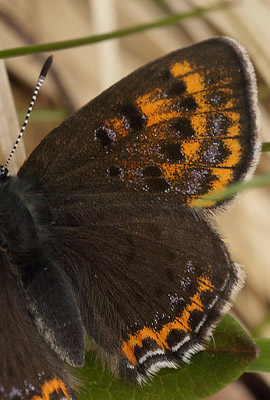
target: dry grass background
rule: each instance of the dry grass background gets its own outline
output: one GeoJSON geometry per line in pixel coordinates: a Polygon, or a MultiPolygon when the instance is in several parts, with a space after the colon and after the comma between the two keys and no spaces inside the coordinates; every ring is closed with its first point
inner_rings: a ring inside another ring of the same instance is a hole
{"type": "MultiPolygon", "coordinates": [[[[25,151],[20,145],[10,169],[15,172],[25,157],[48,131],[59,123],[63,117],[61,110],[72,111],[83,105],[107,87],[141,65],[170,51],[213,36],[226,35],[233,37],[246,47],[255,66],[259,87],[260,110],[262,119],[262,141],[270,141],[270,0],[234,0],[227,8],[212,12],[203,17],[187,20],[180,24],[90,46],[60,51],[54,54],[54,64],[40,95],[36,109],[53,109],[60,110],[59,115],[53,111],[44,121],[31,120],[25,136],[25,151]]],[[[0,47],[3,49],[31,44],[77,38],[159,19],[172,12],[186,12],[195,6],[208,6],[219,1],[166,0],[162,1],[140,0],[39,0],[32,1],[13,0],[0,0],[0,47]]],[[[269,311],[270,297],[270,263],[269,250],[270,228],[270,186],[245,192],[234,207],[217,218],[220,231],[224,233],[225,240],[228,244],[234,260],[246,266],[247,284],[238,297],[235,312],[248,329],[253,330],[262,337],[270,337],[270,315],[269,311]]],[[[5,60],[9,75],[17,109],[26,109],[45,54],[5,60]]],[[[13,100],[9,92],[8,81],[2,62],[0,68],[0,162],[4,162],[19,131],[13,100]]],[[[245,388],[232,384],[211,399],[249,399],[247,392],[239,393],[245,388]]],[[[270,172],[270,154],[263,153],[257,173],[270,172]]],[[[269,377],[265,374],[264,379],[270,383],[269,377]]]]}

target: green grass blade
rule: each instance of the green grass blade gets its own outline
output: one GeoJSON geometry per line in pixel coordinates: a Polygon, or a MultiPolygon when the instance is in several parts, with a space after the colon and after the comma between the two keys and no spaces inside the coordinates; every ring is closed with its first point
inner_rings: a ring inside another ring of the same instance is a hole
{"type": "Polygon", "coordinates": [[[251,189],[263,186],[267,184],[270,184],[270,174],[263,174],[258,176],[257,176],[250,180],[246,182],[238,182],[230,185],[225,189],[221,191],[216,191],[216,193],[208,196],[203,197],[198,200],[198,208],[202,207],[211,201],[218,202],[223,201],[232,197],[238,193],[251,189]]]}
{"type": "Polygon", "coordinates": [[[270,142],[265,142],[263,143],[262,144],[262,150],[260,151],[265,152],[270,152],[270,142]]]}
{"type": "Polygon", "coordinates": [[[4,58],[8,58],[43,52],[51,52],[64,49],[97,43],[105,40],[117,38],[134,34],[155,28],[159,28],[174,24],[186,19],[202,16],[207,13],[229,5],[229,2],[222,2],[210,7],[198,8],[190,12],[178,14],[173,14],[167,17],[152,23],[147,23],[127,28],[117,30],[112,32],[76,39],[48,43],[16,48],[8,49],[0,51],[0,59],[4,58]]]}
{"type": "Polygon", "coordinates": [[[254,339],[254,341],[258,347],[260,352],[260,354],[258,358],[248,367],[246,372],[270,372],[270,339],[258,338],[260,339],[254,339]]]}

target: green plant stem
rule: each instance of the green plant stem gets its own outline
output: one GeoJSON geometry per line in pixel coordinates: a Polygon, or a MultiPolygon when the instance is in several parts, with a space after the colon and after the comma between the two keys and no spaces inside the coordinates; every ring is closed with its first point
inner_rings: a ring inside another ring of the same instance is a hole
{"type": "Polygon", "coordinates": [[[252,329],[251,334],[252,337],[261,337],[263,332],[265,329],[266,328],[270,326],[270,311],[268,311],[265,317],[256,327],[252,329]]]}
{"type": "Polygon", "coordinates": [[[270,142],[264,142],[262,145],[262,152],[270,152],[270,142]]]}
{"type": "Polygon", "coordinates": [[[152,23],[147,23],[127,28],[117,30],[112,32],[76,39],[69,40],[28,46],[16,48],[8,49],[0,51],[0,59],[7,58],[42,52],[49,52],[80,46],[91,44],[103,41],[105,40],[117,38],[156,28],[160,28],[177,23],[187,18],[198,17],[204,14],[221,8],[229,5],[229,2],[222,2],[210,7],[198,8],[190,12],[178,14],[173,14],[168,17],[152,23]]]}
{"type": "Polygon", "coordinates": [[[251,181],[243,182],[239,182],[229,185],[225,190],[219,191],[213,194],[200,199],[200,201],[203,203],[199,206],[204,207],[203,205],[204,201],[206,203],[210,201],[222,201],[230,198],[238,193],[239,193],[248,189],[250,189],[260,187],[270,183],[270,174],[263,174],[258,176],[257,176],[250,180],[251,181]]]}
{"type": "Polygon", "coordinates": [[[265,339],[262,338],[258,339],[253,339],[260,351],[260,354],[258,358],[247,368],[246,372],[270,372],[270,339],[265,339]]]}
{"type": "MultiPolygon", "coordinates": [[[[48,122],[55,122],[59,123],[69,116],[69,114],[66,109],[61,108],[63,109],[54,109],[36,110],[32,111],[31,116],[31,122],[45,123],[48,122]]],[[[27,110],[17,110],[17,114],[19,121],[23,122],[24,121],[27,110]]]]}

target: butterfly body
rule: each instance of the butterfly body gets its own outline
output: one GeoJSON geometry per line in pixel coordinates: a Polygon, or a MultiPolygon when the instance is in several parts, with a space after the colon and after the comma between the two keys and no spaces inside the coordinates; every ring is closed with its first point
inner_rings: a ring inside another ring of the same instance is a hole
{"type": "MultiPolygon", "coordinates": [[[[2,357],[6,359],[13,358],[18,360],[10,364],[13,369],[9,373],[7,386],[18,388],[23,387],[27,391],[31,386],[38,389],[42,381],[42,372],[48,369],[47,362],[58,367],[59,377],[67,375],[59,363],[54,352],[62,359],[72,365],[81,366],[84,360],[84,346],[83,329],[78,309],[66,279],[49,255],[48,246],[48,233],[45,226],[41,221],[45,217],[42,213],[43,207],[39,198],[32,191],[29,184],[17,178],[9,177],[1,183],[0,190],[1,204],[0,208],[1,220],[1,271],[4,275],[0,282],[5,282],[7,293],[3,296],[6,301],[4,309],[9,311],[1,317],[5,335],[1,335],[2,357]],[[35,379],[27,382],[27,378],[22,371],[33,369],[35,379]],[[46,352],[46,342],[54,351],[46,352]],[[10,333],[16,328],[16,333],[14,339],[10,333]],[[18,291],[18,295],[14,296],[14,286],[18,291]],[[40,342],[39,333],[43,336],[44,340],[40,342]],[[24,353],[28,353],[32,348],[28,358],[24,353]],[[7,343],[13,344],[12,349],[7,343]],[[39,367],[35,366],[38,360],[39,367]]],[[[7,371],[3,365],[5,376],[10,368],[6,365],[7,371]]],[[[44,219],[48,222],[48,214],[44,219]]],[[[55,376],[52,372],[50,380],[55,376]]]]}
{"type": "MultiPolygon", "coordinates": [[[[28,158],[15,177],[2,177],[0,185],[1,266],[2,282],[10,282],[15,297],[7,289],[2,296],[12,327],[19,321],[23,335],[14,332],[17,345],[13,348],[8,341],[9,327],[0,338],[0,349],[5,361],[0,374],[0,392],[8,393],[18,383],[18,391],[29,379],[36,391],[22,394],[21,398],[34,400],[49,399],[50,393],[71,399],[73,385],[66,365],[81,366],[84,359],[84,331],[93,340],[101,357],[105,356],[112,369],[123,377],[141,384],[163,367],[175,367],[188,361],[192,355],[203,348],[215,324],[228,309],[244,281],[244,273],[232,261],[228,251],[209,221],[207,208],[202,212],[194,208],[206,196],[218,189],[245,178],[254,166],[259,149],[254,77],[251,64],[241,46],[229,39],[219,37],[170,54],[143,67],[110,88],[66,120],[46,137],[28,158]],[[26,356],[20,368],[19,353],[26,356]],[[33,351],[26,350],[34,342],[33,351]]],[[[214,209],[220,205],[207,199],[205,206],[214,209]]]]}

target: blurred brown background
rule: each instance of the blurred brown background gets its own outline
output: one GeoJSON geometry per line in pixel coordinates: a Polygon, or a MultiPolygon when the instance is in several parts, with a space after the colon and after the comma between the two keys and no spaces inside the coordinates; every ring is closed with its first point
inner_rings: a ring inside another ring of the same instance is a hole
{"type": "MultiPolygon", "coordinates": [[[[203,17],[186,20],[180,24],[94,45],[55,52],[53,67],[40,94],[35,110],[43,110],[33,115],[24,138],[25,150],[21,144],[10,166],[11,171],[16,171],[26,155],[33,149],[44,135],[63,120],[68,113],[80,107],[107,87],[138,67],[149,61],[173,50],[213,36],[228,35],[238,40],[248,51],[255,66],[259,88],[259,99],[263,141],[270,141],[270,0],[236,0],[229,2],[227,7],[207,14],[203,17]]],[[[208,0],[74,0],[37,0],[33,1],[13,0],[0,0],[0,45],[1,49],[82,37],[156,20],[164,17],[173,12],[187,12],[197,6],[205,7],[219,2],[208,0]]],[[[242,195],[238,203],[225,213],[217,217],[219,228],[223,234],[235,261],[246,266],[247,276],[247,284],[238,297],[234,313],[255,336],[270,337],[270,315],[269,311],[270,293],[270,248],[270,186],[249,191],[242,195]]],[[[46,54],[9,59],[5,61],[7,67],[16,109],[19,113],[21,124],[42,64],[47,55],[46,54]]],[[[0,62],[0,163],[4,163],[18,134],[19,129],[2,62],[0,62]]],[[[252,399],[244,386],[236,382],[211,399],[252,399]]],[[[256,173],[270,173],[270,153],[263,153],[256,173]]],[[[264,373],[263,380],[270,385],[270,378],[264,373]]]]}

